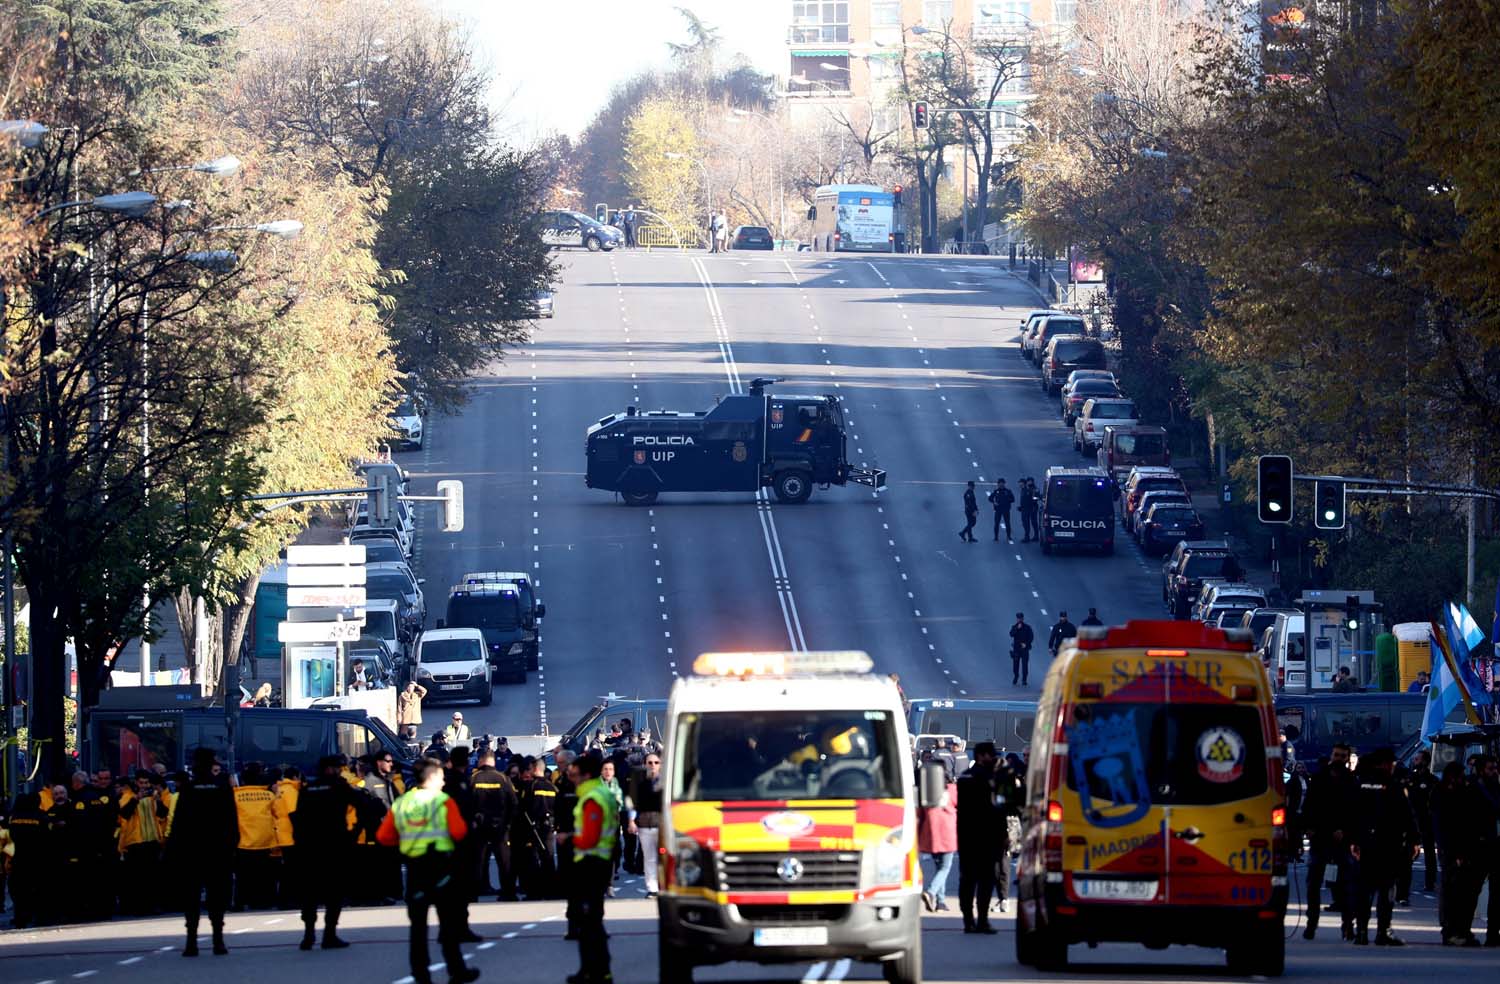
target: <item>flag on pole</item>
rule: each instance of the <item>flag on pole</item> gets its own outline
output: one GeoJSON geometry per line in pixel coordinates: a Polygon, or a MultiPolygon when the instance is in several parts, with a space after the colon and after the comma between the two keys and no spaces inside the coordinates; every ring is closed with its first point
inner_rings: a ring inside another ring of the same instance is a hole
{"type": "MultiPolygon", "coordinates": [[[[1455,665],[1455,675],[1474,708],[1490,706],[1490,695],[1488,689],[1478,675],[1474,663],[1474,653],[1478,646],[1484,642],[1484,634],[1464,605],[1449,603],[1446,610],[1446,626],[1449,636],[1450,649],[1455,665]]],[[[1479,723],[1476,718],[1473,723],[1479,723]]]]}
{"type": "Polygon", "coordinates": [[[1455,674],[1450,669],[1448,643],[1444,629],[1437,625],[1431,625],[1432,643],[1432,663],[1427,703],[1424,715],[1422,730],[1423,738],[1429,740],[1441,731],[1449,713],[1465,700],[1455,674]]]}

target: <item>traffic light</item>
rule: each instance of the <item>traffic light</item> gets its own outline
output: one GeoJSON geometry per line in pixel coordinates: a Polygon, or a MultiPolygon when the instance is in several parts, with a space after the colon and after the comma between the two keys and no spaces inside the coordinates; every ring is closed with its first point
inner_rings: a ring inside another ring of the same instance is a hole
{"type": "Polygon", "coordinates": [[[390,520],[390,498],[391,484],[389,475],[384,473],[374,473],[369,476],[368,509],[370,525],[388,525],[390,520]]]}
{"type": "Polygon", "coordinates": [[[1346,485],[1342,482],[1318,480],[1315,484],[1315,526],[1320,529],[1338,530],[1346,527],[1346,485]]]}
{"type": "Polygon", "coordinates": [[[1345,630],[1352,632],[1358,630],[1360,622],[1361,601],[1357,595],[1347,595],[1345,609],[1345,630]]]}
{"type": "Polygon", "coordinates": [[[924,129],[928,127],[928,103],[924,101],[919,101],[914,104],[914,127],[917,129],[924,129]]]}
{"type": "Polygon", "coordinates": [[[893,204],[897,206],[901,205],[903,188],[899,183],[893,187],[893,204]]]}
{"type": "Polygon", "coordinates": [[[1258,458],[1258,481],[1257,488],[1258,514],[1261,522],[1272,524],[1291,524],[1293,515],[1293,460],[1287,455],[1263,455],[1258,458]]]}

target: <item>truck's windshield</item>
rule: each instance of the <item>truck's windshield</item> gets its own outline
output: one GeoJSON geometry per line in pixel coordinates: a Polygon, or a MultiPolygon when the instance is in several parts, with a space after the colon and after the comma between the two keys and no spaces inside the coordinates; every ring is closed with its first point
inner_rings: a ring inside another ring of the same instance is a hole
{"type": "Polygon", "coordinates": [[[515,593],[505,593],[451,598],[448,603],[446,625],[455,628],[477,628],[487,630],[514,630],[521,625],[519,600],[515,593]]]}
{"type": "Polygon", "coordinates": [[[684,715],[677,724],[672,797],[679,801],[818,799],[887,799],[903,797],[902,753],[896,746],[894,716],[883,710],[857,711],[808,710],[802,711],[718,712],[684,715]]]}

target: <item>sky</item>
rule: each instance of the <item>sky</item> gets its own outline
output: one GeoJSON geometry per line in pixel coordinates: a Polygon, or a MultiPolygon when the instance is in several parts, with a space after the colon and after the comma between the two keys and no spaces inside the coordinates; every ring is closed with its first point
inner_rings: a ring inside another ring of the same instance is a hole
{"type": "Polygon", "coordinates": [[[786,31],[791,14],[787,0],[441,0],[443,6],[471,29],[478,55],[493,69],[492,107],[500,114],[503,131],[523,143],[554,131],[576,137],[606,100],[612,86],[646,68],[666,66],[669,57],[665,42],[686,40],[685,21],[675,8],[686,6],[720,31],[725,54],[743,53],[763,73],[785,74],[786,31]]]}

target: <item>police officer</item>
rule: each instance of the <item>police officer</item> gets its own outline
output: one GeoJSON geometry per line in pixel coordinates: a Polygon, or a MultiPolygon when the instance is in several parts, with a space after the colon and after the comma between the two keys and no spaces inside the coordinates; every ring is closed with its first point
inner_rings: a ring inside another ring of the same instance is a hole
{"type": "Polygon", "coordinates": [[[1002,524],[1002,519],[1008,542],[1013,542],[1011,515],[1011,510],[1015,502],[1015,495],[1006,485],[1004,478],[998,478],[995,489],[988,494],[988,500],[992,504],[994,515],[993,538],[995,542],[999,542],[999,535],[1002,524]]]}
{"type": "MultiPolygon", "coordinates": [[[[513,860],[516,864],[519,888],[529,901],[557,897],[557,880],[553,864],[552,850],[555,835],[557,792],[555,785],[546,777],[545,763],[528,756],[521,760],[521,784],[519,807],[512,829],[513,860]]],[[[567,753],[558,752],[559,761],[567,753]]]]}
{"type": "Polygon", "coordinates": [[[568,984],[601,984],[612,981],[608,943],[604,928],[604,900],[612,879],[612,856],[620,824],[615,797],[600,781],[603,761],[598,751],[590,751],[578,757],[570,766],[570,777],[577,787],[572,830],[558,837],[567,842],[571,850],[573,870],[570,879],[570,896],[575,909],[580,958],[580,970],[567,978],[568,984]]]}
{"type": "Polygon", "coordinates": [[[212,932],[212,948],[215,955],[227,955],[223,932],[237,847],[242,839],[235,795],[225,776],[215,774],[215,758],[212,750],[200,747],[194,751],[191,780],[179,788],[166,855],[182,881],[186,936],[183,957],[198,956],[197,938],[202,903],[205,895],[212,932]]]}
{"type": "MultiPolygon", "coordinates": [[[[443,790],[455,803],[466,824],[472,827],[477,810],[469,775],[469,746],[462,745],[452,750],[449,767],[445,771],[443,790]]],[[[469,928],[467,903],[476,899],[473,875],[477,866],[474,856],[474,841],[467,839],[456,848],[456,862],[458,866],[453,877],[465,902],[462,917],[461,942],[478,942],[482,939],[469,928]]]]}
{"type": "Polygon", "coordinates": [[[494,856],[500,880],[499,901],[515,901],[515,880],[508,836],[517,808],[517,793],[508,777],[497,768],[495,752],[487,748],[479,753],[479,767],[470,780],[476,809],[472,839],[476,842],[473,851],[476,861],[475,885],[478,892],[487,893],[494,891],[489,884],[489,859],[494,856]]]}
{"type": "Polygon", "coordinates": [[[965,933],[996,934],[989,921],[990,904],[995,888],[997,861],[1006,848],[1007,835],[1003,814],[996,808],[995,773],[997,754],[994,742],[984,741],[975,744],[973,763],[957,781],[957,827],[959,851],[960,901],[965,933]]]}
{"type": "Polygon", "coordinates": [[[9,879],[11,897],[14,904],[12,927],[22,928],[40,925],[50,918],[48,899],[48,869],[52,855],[51,825],[37,793],[26,793],[17,797],[10,819],[10,838],[14,849],[9,879]]]}
{"type": "Polygon", "coordinates": [[[1011,640],[1011,656],[1013,671],[1013,685],[1026,685],[1029,672],[1029,660],[1031,648],[1034,642],[1034,632],[1024,619],[1024,613],[1016,612],[1016,620],[1009,632],[1011,640]]]}
{"type": "Polygon", "coordinates": [[[1475,828],[1477,833],[1476,854],[1477,865],[1471,873],[1470,892],[1476,904],[1484,882],[1488,880],[1488,899],[1486,911],[1487,928],[1484,947],[1500,947],[1500,762],[1493,755],[1483,755],[1477,759],[1473,781],[1474,802],[1476,806],[1475,828]]]}
{"type": "Polygon", "coordinates": [[[1067,611],[1063,610],[1059,612],[1059,619],[1052,627],[1049,634],[1048,645],[1050,654],[1055,657],[1062,646],[1077,636],[1077,627],[1068,618],[1067,611]]]}
{"type": "Polygon", "coordinates": [[[972,532],[977,522],[978,511],[974,480],[969,480],[967,484],[963,496],[963,505],[966,524],[959,534],[961,540],[971,543],[978,542],[972,532]]]}
{"type": "MultiPolygon", "coordinates": [[[[556,755],[557,767],[552,783],[557,791],[553,811],[557,833],[555,837],[556,853],[555,889],[567,902],[566,911],[567,931],[564,938],[575,940],[579,938],[577,908],[571,884],[575,874],[571,840],[563,835],[573,833],[577,798],[577,781],[575,771],[571,768],[575,754],[564,749],[556,755]]],[[[544,764],[538,760],[537,769],[544,772],[544,764]]]]}
{"type": "MultiPolygon", "coordinates": [[[[1303,935],[1308,941],[1314,938],[1319,921],[1324,875],[1329,864],[1344,868],[1353,824],[1351,814],[1357,792],[1354,778],[1348,766],[1352,749],[1345,743],[1334,744],[1328,764],[1310,779],[1303,810],[1309,834],[1310,853],[1306,876],[1307,922],[1303,935]]],[[[1335,888],[1332,895],[1342,915],[1344,939],[1353,939],[1352,914],[1340,888],[1335,888]]],[[[1340,873],[1341,886],[1346,889],[1348,884],[1340,873]]]]}
{"type": "Polygon", "coordinates": [[[1023,478],[1021,482],[1021,490],[1019,500],[1019,510],[1023,524],[1023,542],[1031,542],[1039,537],[1037,520],[1039,499],[1033,479],[1023,478]]]}
{"type": "Polygon", "coordinates": [[[112,902],[103,895],[109,883],[106,877],[105,858],[113,853],[113,836],[115,824],[108,792],[93,785],[86,772],[75,772],[71,778],[71,790],[68,804],[72,812],[69,835],[76,839],[80,877],[78,887],[83,893],[83,910],[86,917],[92,919],[108,918],[112,913],[112,902]]]}
{"type": "Polygon", "coordinates": [[[466,927],[467,900],[464,879],[458,877],[457,847],[469,832],[456,802],[443,791],[445,777],[440,763],[424,758],[414,769],[414,788],[399,797],[377,831],[378,842],[398,849],[407,867],[406,901],[409,920],[409,957],[411,973],[417,984],[431,984],[427,925],[429,908],[436,907],[439,924],[439,940],[450,982],[471,982],[480,976],[479,969],[466,967],[460,947],[466,927]]]}
{"type": "Polygon", "coordinates": [[[1393,749],[1386,747],[1374,750],[1361,761],[1358,800],[1354,837],[1349,849],[1359,893],[1354,900],[1356,930],[1353,941],[1357,946],[1369,943],[1368,924],[1372,900],[1375,905],[1377,924],[1375,946],[1403,946],[1404,942],[1390,931],[1396,882],[1401,864],[1410,864],[1419,836],[1405,790],[1395,776],[1396,759],[1393,749]]]}
{"type": "Polygon", "coordinates": [[[337,949],[349,946],[336,932],[353,858],[355,831],[350,830],[348,816],[351,809],[358,813],[366,808],[360,793],[353,789],[342,775],[342,757],[334,755],[319,759],[317,776],[300,791],[295,812],[291,816],[297,849],[298,879],[302,896],[302,920],[306,931],[298,947],[308,951],[314,946],[317,911],[320,904],[325,907],[323,949],[337,949]]]}
{"type": "Polygon", "coordinates": [[[1102,626],[1103,622],[1098,615],[1096,608],[1090,607],[1086,618],[1081,622],[1081,626],[1090,627],[1102,626]]]}
{"type": "MultiPolygon", "coordinates": [[[[1432,795],[1437,785],[1437,779],[1429,768],[1430,754],[1425,750],[1419,750],[1413,757],[1412,764],[1403,777],[1402,781],[1419,833],[1425,867],[1424,890],[1430,895],[1435,889],[1437,872],[1436,853],[1432,821],[1432,795]]],[[[1412,862],[1407,862],[1401,866],[1396,891],[1396,905],[1409,905],[1412,876],[1412,862]]]]}

